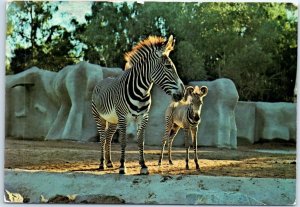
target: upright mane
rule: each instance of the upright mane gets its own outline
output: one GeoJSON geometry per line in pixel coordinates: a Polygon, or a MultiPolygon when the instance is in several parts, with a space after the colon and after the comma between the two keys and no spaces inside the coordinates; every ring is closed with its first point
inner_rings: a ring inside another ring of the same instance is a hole
{"type": "Polygon", "coordinates": [[[133,65],[138,62],[145,59],[151,53],[162,50],[162,46],[164,45],[166,41],[164,38],[156,36],[149,36],[149,37],[141,41],[136,45],[134,46],[130,52],[125,53],[124,57],[126,62],[125,70],[129,69],[133,65]]]}

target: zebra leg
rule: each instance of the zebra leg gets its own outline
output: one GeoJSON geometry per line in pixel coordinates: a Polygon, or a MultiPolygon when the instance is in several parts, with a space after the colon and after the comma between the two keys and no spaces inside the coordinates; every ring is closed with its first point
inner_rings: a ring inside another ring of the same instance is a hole
{"type": "Polygon", "coordinates": [[[161,163],[163,158],[164,148],[167,142],[168,138],[169,131],[168,133],[167,131],[162,140],[162,144],[161,151],[158,163],[159,166],[161,166],[161,163]]]}
{"type": "Polygon", "coordinates": [[[172,149],[172,145],[174,138],[178,132],[180,128],[180,127],[175,124],[173,124],[173,126],[170,132],[170,134],[168,140],[168,152],[169,164],[172,165],[173,165],[171,153],[172,152],[171,147],[172,149]]]}
{"type": "Polygon", "coordinates": [[[138,129],[137,134],[138,142],[139,152],[140,156],[139,163],[141,167],[141,169],[140,174],[145,175],[149,174],[148,168],[145,163],[144,154],[144,147],[145,129],[148,122],[148,114],[145,114],[143,117],[141,124],[140,123],[138,129]]]}
{"type": "Polygon", "coordinates": [[[105,138],[106,133],[105,131],[106,125],[106,121],[101,117],[97,111],[97,110],[94,104],[92,102],[92,113],[97,125],[98,132],[100,136],[100,161],[99,170],[104,170],[105,168],[104,161],[105,163],[104,150],[105,143],[106,137],[105,138]]]}
{"type": "Polygon", "coordinates": [[[119,133],[121,145],[121,154],[120,163],[119,174],[126,174],[125,157],[125,150],[127,142],[126,131],[126,126],[127,126],[125,117],[119,117],[119,133]]]}
{"type": "Polygon", "coordinates": [[[112,124],[108,123],[108,127],[106,131],[106,135],[105,148],[105,153],[106,165],[108,168],[112,168],[113,166],[113,164],[111,160],[111,143],[114,133],[116,132],[117,126],[116,124],[112,124]]]}
{"type": "Polygon", "coordinates": [[[164,136],[162,140],[162,144],[160,156],[158,163],[159,167],[160,166],[163,158],[164,148],[167,142],[171,132],[171,128],[173,124],[171,120],[172,118],[173,117],[168,117],[167,115],[166,120],[166,128],[164,136]]]}
{"type": "Polygon", "coordinates": [[[194,160],[196,167],[197,170],[201,170],[200,169],[198,162],[197,147],[197,135],[198,127],[193,128],[191,130],[191,134],[193,142],[194,156],[194,160]]]}
{"type": "Polygon", "coordinates": [[[186,128],[184,131],[185,144],[186,152],[186,169],[189,170],[189,150],[190,146],[189,142],[189,138],[188,134],[189,136],[189,132],[186,128]]]}

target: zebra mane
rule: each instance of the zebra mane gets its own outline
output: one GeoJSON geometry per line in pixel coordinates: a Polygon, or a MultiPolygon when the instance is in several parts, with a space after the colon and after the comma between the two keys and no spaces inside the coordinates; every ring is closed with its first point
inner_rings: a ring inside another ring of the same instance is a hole
{"type": "Polygon", "coordinates": [[[164,38],[156,36],[149,36],[149,37],[141,41],[136,45],[134,46],[130,52],[125,53],[124,57],[126,62],[125,70],[129,69],[133,65],[138,62],[145,59],[150,54],[156,52],[162,52],[163,47],[162,47],[166,42],[166,40],[164,38]]]}

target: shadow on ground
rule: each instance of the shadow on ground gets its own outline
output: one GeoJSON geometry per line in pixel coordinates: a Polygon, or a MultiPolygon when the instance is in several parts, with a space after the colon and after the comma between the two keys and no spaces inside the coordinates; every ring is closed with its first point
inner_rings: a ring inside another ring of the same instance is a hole
{"type": "MultiPolygon", "coordinates": [[[[160,151],[160,147],[149,146],[145,146],[145,158],[151,174],[174,175],[200,175],[223,176],[249,177],[266,178],[296,178],[296,147],[294,143],[272,142],[251,145],[246,143],[241,143],[237,150],[224,149],[205,147],[198,147],[198,154],[201,171],[196,171],[193,160],[193,152],[190,153],[190,170],[185,170],[185,149],[182,147],[174,147],[173,154],[174,165],[168,165],[166,153],[161,167],[158,167],[157,163],[160,151]],[[286,153],[275,153],[279,150],[286,153]]],[[[80,172],[96,174],[118,174],[119,161],[120,155],[120,148],[119,144],[112,144],[112,159],[114,163],[114,168],[106,170],[102,172],[98,171],[99,157],[99,143],[83,143],[67,141],[34,141],[26,140],[6,139],[5,148],[5,169],[14,169],[39,170],[50,172],[80,172]]],[[[127,171],[129,175],[139,174],[140,168],[138,162],[139,156],[136,144],[132,143],[127,146],[126,156],[127,171]]]]}

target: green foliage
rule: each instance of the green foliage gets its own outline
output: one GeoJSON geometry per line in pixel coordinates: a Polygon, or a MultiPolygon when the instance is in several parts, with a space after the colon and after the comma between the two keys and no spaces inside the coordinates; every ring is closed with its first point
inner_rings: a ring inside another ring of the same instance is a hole
{"type": "Polygon", "coordinates": [[[67,31],[67,29],[58,25],[51,25],[50,22],[54,12],[58,11],[58,3],[40,2],[23,1],[21,2],[12,2],[7,13],[9,29],[7,33],[7,39],[10,43],[10,47],[14,47],[14,57],[11,58],[10,67],[11,72],[15,73],[22,72],[30,67],[35,66],[48,70],[57,71],[66,65],[76,63],[76,57],[69,53],[75,46],[70,42],[74,39],[71,33],[67,31]]]}
{"type": "Polygon", "coordinates": [[[161,35],[167,37],[173,33],[177,40],[175,50],[171,55],[180,76],[186,83],[193,80],[212,80],[224,77],[232,79],[236,85],[240,96],[240,100],[263,101],[292,101],[295,83],[297,59],[297,7],[288,3],[170,3],[147,2],[143,4],[123,2],[119,3],[99,2],[93,2],[91,15],[86,16],[87,24],[80,25],[76,20],[71,20],[75,30],[71,32],[60,26],[47,24],[57,10],[58,2],[15,2],[16,6],[21,13],[9,8],[8,15],[14,16],[18,21],[8,21],[7,36],[13,40],[24,39],[15,46],[14,52],[16,56],[12,60],[10,67],[17,73],[32,65],[36,65],[49,70],[58,70],[64,66],[76,62],[80,59],[104,66],[113,67],[124,67],[124,53],[130,50],[133,45],[149,35],[161,35]],[[31,30],[24,30],[24,28],[31,28],[31,30]]]}
{"type": "Polygon", "coordinates": [[[231,54],[227,58],[228,62],[224,65],[224,73],[225,77],[231,78],[235,83],[239,92],[240,97],[252,97],[248,100],[263,100],[264,93],[269,93],[272,91],[268,91],[268,77],[266,74],[266,70],[274,65],[271,54],[265,53],[257,42],[253,43],[237,49],[231,54]]]}
{"type": "Polygon", "coordinates": [[[92,12],[91,17],[88,17],[89,23],[85,31],[79,36],[83,42],[84,42],[88,45],[88,49],[84,50],[85,55],[85,59],[100,65],[113,67],[114,66],[120,66],[123,62],[123,56],[126,51],[130,48],[129,40],[126,39],[127,28],[131,27],[130,22],[133,21],[126,2],[120,7],[116,7],[116,5],[112,3],[105,3],[94,3],[92,7],[92,12]]]}
{"type": "Polygon", "coordinates": [[[190,42],[186,41],[182,41],[177,44],[177,47],[175,55],[174,53],[175,59],[177,61],[174,61],[177,67],[178,69],[179,67],[178,73],[181,78],[184,82],[195,80],[203,80],[207,78],[206,72],[204,68],[204,62],[199,53],[190,42]],[[188,58],[187,57],[187,53],[188,55],[189,53],[188,58]]]}

